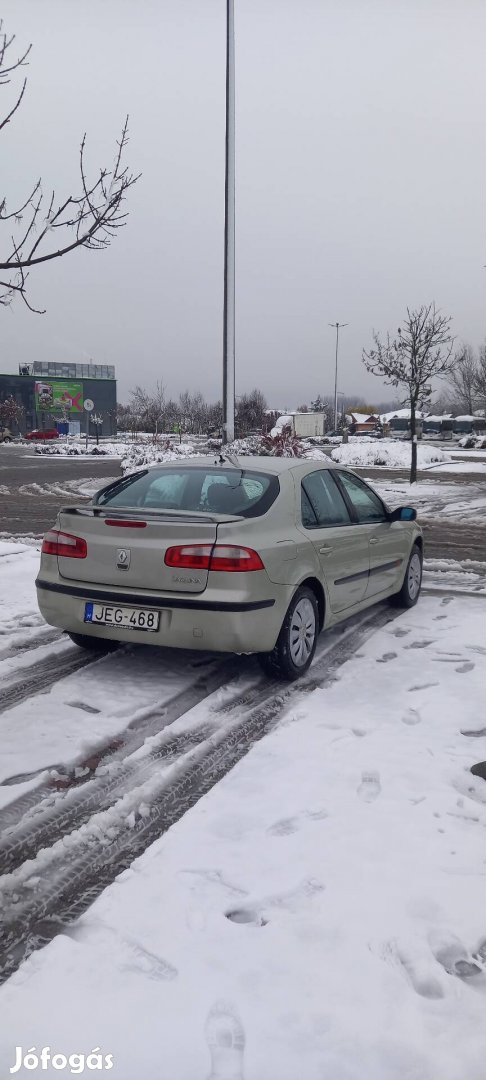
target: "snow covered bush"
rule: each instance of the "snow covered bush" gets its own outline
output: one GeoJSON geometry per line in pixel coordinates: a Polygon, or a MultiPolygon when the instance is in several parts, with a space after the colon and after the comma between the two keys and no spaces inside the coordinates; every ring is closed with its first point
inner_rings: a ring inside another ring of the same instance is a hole
{"type": "Polygon", "coordinates": [[[292,431],[292,428],[288,425],[284,425],[274,434],[264,435],[262,439],[263,452],[269,456],[288,457],[304,457],[304,449],[300,440],[292,431]]]}
{"type": "Polygon", "coordinates": [[[195,455],[195,450],[192,444],[172,442],[168,437],[163,443],[155,444],[137,444],[126,447],[121,463],[123,473],[133,472],[154,464],[178,460],[195,455]]]}
{"type": "MultiPolygon", "coordinates": [[[[240,439],[236,439],[224,449],[237,456],[261,456],[267,453],[263,446],[263,435],[255,435],[240,439]]],[[[220,452],[224,452],[223,449],[220,443],[220,452]]]]}
{"type": "Polygon", "coordinates": [[[60,445],[37,445],[35,448],[35,453],[49,456],[119,456],[120,452],[120,448],[112,444],[94,445],[89,445],[87,450],[85,444],[77,443],[64,443],[60,445]]]}
{"type": "Polygon", "coordinates": [[[486,449],[486,437],[469,434],[463,437],[459,440],[457,445],[462,448],[469,449],[486,449]]]}
{"type": "MultiPolygon", "coordinates": [[[[410,444],[382,441],[375,442],[362,445],[358,443],[342,445],[332,450],[331,455],[332,460],[338,463],[350,466],[380,466],[405,469],[410,467],[411,448],[410,444]]],[[[450,457],[441,450],[427,446],[417,445],[417,460],[419,468],[433,463],[451,461],[450,457]]]]}
{"type": "Polygon", "coordinates": [[[265,434],[250,436],[244,439],[234,440],[226,449],[237,456],[246,456],[250,455],[265,456],[303,457],[305,453],[305,448],[302,442],[293,434],[290,426],[285,426],[278,428],[274,428],[270,434],[265,434]]]}

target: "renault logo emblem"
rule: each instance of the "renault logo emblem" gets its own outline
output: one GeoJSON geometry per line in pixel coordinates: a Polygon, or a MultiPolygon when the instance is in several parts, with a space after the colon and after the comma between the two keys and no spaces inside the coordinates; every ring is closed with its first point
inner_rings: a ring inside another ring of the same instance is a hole
{"type": "Polygon", "coordinates": [[[130,565],[130,558],[131,554],[130,549],[122,548],[117,550],[117,567],[122,570],[127,570],[130,565]]]}

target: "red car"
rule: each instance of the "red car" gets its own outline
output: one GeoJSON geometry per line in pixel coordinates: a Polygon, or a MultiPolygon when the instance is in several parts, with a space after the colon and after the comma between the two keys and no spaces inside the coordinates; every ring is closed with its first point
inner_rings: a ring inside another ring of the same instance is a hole
{"type": "Polygon", "coordinates": [[[55,439],[59,438],[59,432],[55,429],[43,429],[45,430],[36,429],[26,434],[25,438],[29,440],[36,440],[55,439]]]}

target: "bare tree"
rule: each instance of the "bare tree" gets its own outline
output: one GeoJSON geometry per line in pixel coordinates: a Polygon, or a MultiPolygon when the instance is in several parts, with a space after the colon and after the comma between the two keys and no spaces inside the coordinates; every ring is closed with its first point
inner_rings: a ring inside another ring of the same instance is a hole
{"type": "Polygon", "coordinates": [[[208,409],[201,392],[197,391],[192,394],[187,390],[179,395],[179,423],[180,431],[193,434],[200,433],[207,427],[207,417],[208,409]]]}
{"type": "Polygon", "coordinates": [[[139,420],[146,430],[153,432],[156,438],[163,423],[165,415],[165,389],[162,383],[157,380],[155,393],[151,393],[144,388],[138,385],[131,391],[132,403],[131,407],[135,416],[138,416],[139,420]]]}
{"type": "Polygon", "coordinates": [[[449,376],[451,391],[450,397],[460,413],[472,415],[477,404],[477,394],[476,389],[479,373],[479,365],[473,349],[470,345],[464,344],[456,352],[449,376]]]}
{"type": "Polygon", "coordinates": [[[481,409],[486,409],[486,345],[482,345],[479,350],[479,356],[477,364],[476,374],[474,383],[474,387],[481,409]]]}
{"type": "MultiPolygon", "coordinates": [[[[128,172],[122,161],[128,140],[128,120],[127,116],[120,136],[111,169],[103,167],[94,178],[88,179],[85,159],[86,133],[81,140],[79,164],[80,175],[78,192],[58,199],[54,191],[45,198],[41,178],[31,186],[30,192],[13,207],[7,206],[7,198],[0,195],[0,222],[9,231],[3,252],[0,256],[0,304],[7,306],[19,295],[31,311],[43,313],[32,306],[27,298],[26,287],[30,269],[43,263],[60,258],[78,248],[100,250],[108,247],[117,230],[125,225],[127,214],[123,208],[126,194],[139,178],[128,172]]],[[[20,55],[15,53],[15,35],[6,36],[0,20],[0,88],[4,88],[27,63],[31,45],[20,55]]],[[[25,77],[13,103],[0,123],[0,132],[12,121],[24,98],[27,82],[25,77]]]]}
{"type": "Polygon", "coordinates": [[[237,401],[237,409],[236,413],[238,432],[240,436],[247,434],[250,430],[260,429],[263,427],[265,412],[267,405],[266,399],[261,391],[255,388],[249,393],[242,394],[237,401]]]}
{"type": "Polygon", "coordinates": [[[12,395],[8,395],[4,400],[0,402],[0,427],[4,425],[13,431],[14,423],[17,427],[17,430],[20,431],[25,412],[24,406],[17,401],[12,395]]]}
{"type": "Polygon", "coordinates": [[[99,438],[100,430],[103,425],[103,418],[102,414],[94,413],[88,413],[88,428],[91,423],[95,427],[96,445],[99,446],[99,438]]]}
{"type": "Polygon", "coordinates": [[[414,310],[407,309],[407,315],[402,328],[398,328],[396,339],[390,339],[389,333],[384,343],[376,331],[373,336],[375,347],[368,352],[363,349],[363,361],[368,371],[383,378],[386,384],[406,388],[406,396],[402,404],[408,403],[410,408],[411,456],[410,483],[415,482],[417,477],[417,446],[416,415],[418,410],[430,405],[432,393],[431,380],[449,375],[454,339],[451,334],[451,318],[441,315],[433,303],[414,310]]]}

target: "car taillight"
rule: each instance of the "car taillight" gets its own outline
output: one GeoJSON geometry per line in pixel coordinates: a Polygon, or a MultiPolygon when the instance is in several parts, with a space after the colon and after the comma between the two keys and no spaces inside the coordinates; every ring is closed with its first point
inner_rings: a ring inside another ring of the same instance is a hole
{"type": "Polygon", "coordinates": [[[87,558],[87,544],[85,539],[66,533],[56,530],[49,530],[44,537],[41,550],[42,554],[54,555],[59,557],[78,558],[87,558]]]}
{"type": "Polygon", "coordinates": [[[192,569],[205,569],[211,571],[242,572],[256,571],[264,569],[264,565],[257,551],[244,547],[229,545],[186,545],[182,546],[172,547],[167,549],[164,560],[166,565],[177,568],[192,569]]]}

